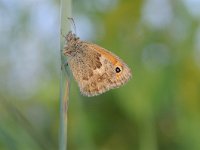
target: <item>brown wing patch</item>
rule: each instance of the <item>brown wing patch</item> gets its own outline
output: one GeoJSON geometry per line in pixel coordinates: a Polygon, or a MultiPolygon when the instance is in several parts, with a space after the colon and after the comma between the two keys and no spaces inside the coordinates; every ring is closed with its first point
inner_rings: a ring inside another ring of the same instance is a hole
{"type": "Polygon", "coordinates": [[[82,76],[84,77],[82,79],[87,81],[88,80],[90,79],[86,76],[82,76]]]}
{"type": "Polygon", "coordinates": [[[110,84],[107,84],[107,76],[109,76],[105,73],[101,74],[95,74],[91,79],[84,83],[82,88],[80,88],[82,93],[85,95],[90,96],[92,96],[97,95],[106,91],[107,91],[108,87],[109,86],[105,86],[110,84]]]}
{"type": "Polygon", "coordinates": [[[90,68],[91,69],[95,70],[96,69],[101,67],[102,65],[102,63],[100,61],[101,54],[98,53],[98,52],[91,50],[93,49],[88,48],[84,49],[84,53],[86,53],[85,57],[82,59],[84,59],[84,63],[85,61],[90,68]]]}
{"type": "Polygon", "coordinates": [[[103,48],[97,45],[93,44],[89,44],[88,46],[95,50],[102,55],[112,62],[113,66],[114,65],[118,62],[115,55],[110,52],[109,52],[103,48]]]}

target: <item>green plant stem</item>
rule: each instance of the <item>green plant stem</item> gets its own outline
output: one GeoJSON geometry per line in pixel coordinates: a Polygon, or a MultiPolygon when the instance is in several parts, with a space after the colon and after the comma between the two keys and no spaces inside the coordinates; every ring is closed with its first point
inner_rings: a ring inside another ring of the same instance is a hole
{"type": "MultiPolygon", "coordinates": [[[[66,71],[64,67],[61,67],[60,79],[60,122],[59,141],[59,150],[66,150],[67,148],[67,112],[69,97],[70,80],[69,76],[68,71],[66,71]]],[[[61,0],[61,9],[60,13],[61,17],[60,22],[60,32],[61,30],[60,37],[61,62],[61,66],[68,60],[65,59],[67,58],[63,56],[62,51],[63,48],[65,43],[65,39],[63,36],[63,35],[65,36],[70,29],[69,20],[66,18],[71,17],[71,0],[61,0]]]]}

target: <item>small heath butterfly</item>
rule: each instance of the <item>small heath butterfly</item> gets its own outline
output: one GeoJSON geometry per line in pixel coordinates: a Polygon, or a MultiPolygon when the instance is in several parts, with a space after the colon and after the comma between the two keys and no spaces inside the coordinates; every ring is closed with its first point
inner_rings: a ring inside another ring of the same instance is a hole
{"type": "Polygon", "coordinates": [[[67,62],[73,75],[79,86],[81,93],[86,96],[93,96],[98,95],[107,91],[111,89],[117,88],[126,83],[131,77],[131,72],[129,68],[119,57],[105,49],[95,44],[89,43],[81,40],[74,34],[70,31],[65,37],[66,41],[66,44],[63,51],[64,55],[68,57],[68,61],[67,62]]]}

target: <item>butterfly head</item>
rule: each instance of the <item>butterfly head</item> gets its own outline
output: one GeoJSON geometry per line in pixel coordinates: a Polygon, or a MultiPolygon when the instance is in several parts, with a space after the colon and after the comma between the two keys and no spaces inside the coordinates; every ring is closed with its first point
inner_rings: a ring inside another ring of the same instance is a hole
{"type": "Polygon", "coordinates": [[[64,48],[64,52],[63,50],[64,55],[70,56],[74,56],[76,52],[80,47],[81,46],[81,42],[79,38],[80,37],[75,36],[77,35],[71,32],[73,31],[69,31],[69,32],[65,38],[66,40],[66,44],[64,48]]]}

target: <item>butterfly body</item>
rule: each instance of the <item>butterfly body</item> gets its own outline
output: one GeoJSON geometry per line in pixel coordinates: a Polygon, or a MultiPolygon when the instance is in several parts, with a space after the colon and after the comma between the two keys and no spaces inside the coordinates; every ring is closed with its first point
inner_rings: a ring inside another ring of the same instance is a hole
{"type": "Polygon", "coordinates": [[[80,90],[83,95],[89,96],[93,96],[98,95],[107,91],[111,89],[116,88],[126,83],[131,77],[131,72],[127,65],[122,61],[119,57],[103,48],[95,44],[90,43],[82,41],[74,34],[71,32],[69,32],[66,37],[66,42],[67,42],[64,48],[64,53],[68,58],[68,63],[73,75],[79,86],[80,90]]]}

